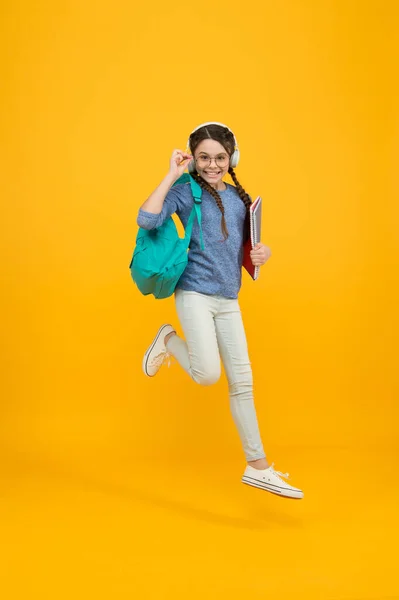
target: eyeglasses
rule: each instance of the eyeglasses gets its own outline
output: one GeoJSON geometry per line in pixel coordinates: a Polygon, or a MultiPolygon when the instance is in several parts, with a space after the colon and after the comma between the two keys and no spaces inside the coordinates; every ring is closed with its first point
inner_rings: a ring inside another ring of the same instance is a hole
{"type": "Polygon", "coordinates": [[[198,157],[194,159],[200,168],[205,168],[211,165],[212,160],[215,160],[216,165],[220,168],[224,168],[228,165],[230,158],[228,155],[224,154],[219,155],[213,158],[212,158],[204,154],[202,154],[198,157]]]}

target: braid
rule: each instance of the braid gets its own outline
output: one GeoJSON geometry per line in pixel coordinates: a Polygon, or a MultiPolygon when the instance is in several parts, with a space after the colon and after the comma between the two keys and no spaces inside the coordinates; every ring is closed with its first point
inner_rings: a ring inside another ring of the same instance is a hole
{"type": "Polygon", "coordinates": [[[218,207],[222,215],[221,220],[221,227],[224,240],[228,239],[228,232],[226,223],[225,218],[225,210],[220,196],[215,189],[211,186],[196,172],[191,174],[194,179],[201,187],[203,189],[210,193],[215,200],[218,207]]]}
{"type": "Polygon", "coordinates": [[[247,210],[248,212],[252,202],[252,201],[248,193],[246,193],[244,189],[239,182],[233,168],[229,166],[229,171],[228,171],[233,180],[236,187],[237,191],[247,210]]]}
{"type": "Polygon", "coordinates": [[[244,189],[239,182],[233,168],[229,166],[229,173],[234,182],[237,191],[246,208],[246,216],[244,224],[244,243],[249,239],[250,235],[250,226],[249,213],[249,209],[252,203],[252,201],[248,193],[246,193],[244,189]]]}

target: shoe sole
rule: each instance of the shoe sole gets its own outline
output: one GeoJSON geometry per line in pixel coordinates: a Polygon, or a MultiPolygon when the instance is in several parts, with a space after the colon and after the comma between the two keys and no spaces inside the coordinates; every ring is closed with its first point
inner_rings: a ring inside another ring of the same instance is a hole
{"type": "Polygon", "coordinates": [[[277,488],[273,489],[269,487],[265,484],[254,479],[249,478],[244,476],[241,481],[245,484],[255,488],[263,490],[282,497],[290,499],[298,500],[303,498],[303,494],[304,493],[300,492],[301,495],[297,494],[298,495],[292,495],[277,488]]]}
{"type": "Polygon", "coordinates": [[[153,377],[157,374],[155,373],[154,375],[150,375],[147,371],[147,364],[148,358],[153,348],[157,342],[163,330],[167,327],[171,327],[172,326],[168,324],[164,324],[166,325],[161,326],[156,335],[152,343],[145,353],[142,363],[142,369],[144,373],[147,377],[153,377]]]}

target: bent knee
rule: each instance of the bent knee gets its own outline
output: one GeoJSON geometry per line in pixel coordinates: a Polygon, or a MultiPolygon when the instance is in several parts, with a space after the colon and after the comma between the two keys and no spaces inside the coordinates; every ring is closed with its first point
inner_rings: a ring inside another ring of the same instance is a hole
{"type": "Polygon", "coordinates": [[[221,373],[219,368],[219,370],[210,370],[202,372],[199,371],[193,372],[193,378],[195,382],[202,386],[209,386],[213,385],[219,381],[221,373]]]}

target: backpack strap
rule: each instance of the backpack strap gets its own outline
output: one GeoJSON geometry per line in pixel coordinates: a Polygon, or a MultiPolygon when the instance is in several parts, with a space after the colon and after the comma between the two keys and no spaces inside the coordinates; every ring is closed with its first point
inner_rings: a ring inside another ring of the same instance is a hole
{"type": "Polygon", "coordinates": [[[194,205],[185,229],[185,239],[187,247],[188,248],[190,241],[195,217],[196,217],[199,225],[201,251],[205,249],[203,239],[201,206],[202,200],[202,187],[194,180],[192,176],[185,172],[173,185],[185,183],[190,183],[192,195],[194,200],[194,205]]]}
{"type": "Polygon", "coordinates": [[[185,236],[184,238],[186,247],[188,248],[191,238],[193,226],[195,218],[197,218],[199,226],[200,234],[200,243],[202,252],[205,249],[203,240],[203,236],[201,222],[201,213],[200,204],[195,204],[190,214],[185,230],[185,236]]]}
{"type": "Polygon", "coordinates": [[[196,214],[199,226],[201,251],[205,250],[203,238],[202,223],[201,203],[202,205],[202,187],[190,176],[190,181],[191,189],[194,201],[194,205],[193,210],[196,214]]]}

